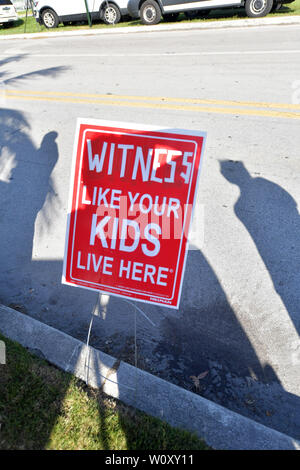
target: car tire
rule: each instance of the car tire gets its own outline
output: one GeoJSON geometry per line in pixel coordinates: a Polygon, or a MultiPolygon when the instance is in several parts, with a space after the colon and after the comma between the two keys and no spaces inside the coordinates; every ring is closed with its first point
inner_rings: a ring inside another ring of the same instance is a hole
{"type": "Polygon", "coordinates": [[[102,9],[101,16],[101,18],[105,24],[111,25],[119,23],[121,19],[121,14],[119,9],[115,4],[111,3],[106,3],[102,9]]]}
{"type": "Polygon", "coordinates": [[[272,7],[271,12],[275,12],[281,9],[281,8],[283,4],[278,2],[274,2],[272,7]]]}
{"type": "Polygon", "coordinates": [[[159,23],[161,18],[161,10],[158,4],[153,0],[146,0],[142,5],[140,10],[140,14],[141,22],[146,25],[154,25],[159,23]]]}
{"type": "Polygon", "coordinates": [[[173,22],[177,21],[179,16],[179,12],[175,13],[173,13],[165,14],[163,16],[164,20],[169,22],[173,22]]]}
{"type": "Polygon", "coordinates": [[[201,19],[201,18],[203,19],[207,17],[211,11],[210,9],[206,9],[204,10],[193,10],[187,11],[184,13],[187,19],[191,20],[196,18],[201,19]]]}
{"type": "Polygon", "coordinates": [[[266,16],[271,10],[273,6],[273,0],[246,0],[245,5],[245,10],[248,17],[250,17],[257,18],[266,16]]]}
{"type": "Polygon", "coordinates": [[[59,23],[59,18],[55,11],[51,9],[46,9],[41,13],[42,22],[47,29],[50,29],[58,27],[59,23]]]}

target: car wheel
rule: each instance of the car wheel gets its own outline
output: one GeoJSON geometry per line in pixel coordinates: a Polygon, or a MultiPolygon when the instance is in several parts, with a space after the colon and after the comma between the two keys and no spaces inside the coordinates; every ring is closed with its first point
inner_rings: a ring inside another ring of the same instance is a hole
{"type": "Polygon", "coordinates": [[[274,2],[272,7],[271,12],[275,12],[279,10],[282,6],[284,4],[280,3],[274,2]]]}
{"type": "Polygon", "coordinates": [[[121,19],[121,14],[119,8],[115,5],[111,3],[107,3],[103,8],[101,17],[102,17],[103,22],[110,25],[113,24],[118,24],[121,19]]]}
{"type": "Polygon", "coordinates": [[[163,16],[164,20],[169,22],[173,22],[177,21],[177,20],[179,16],[179,12],[175,13],[165,14],[163,16]]]}
{"type": "Polygon", "coordinates": [[[207,9],[203,10],[194,10],[186,11],[185,14],[186,18],[190,20],[198,18],[201,19],[202,17],[202,19],[206,18],[209,14],[211,10],[207,9]]]}
{"type": "Polygon", "coordinates": [[[59,19],[57,14],[51,9],[47,9],[42,12],[42,21],[45,27],[48,29],[56,28],[59,24],[59,19]]]}
{"type": "Polygon", "coordinates": [[[245,4],[245,8],[247,16],[250,17],[263,17],[267,15],[271,11],[273,4],[273,0],[246,0],[245,4]]]}
{"type": "Polygon", "coordinates": [[[153,25],[158,24],[161,18],[161,11],[159,5],[153,0],[147,0],[147,1],[143,3],[140,10],[140,14],[141,22],[146,25],[153,25]]]}

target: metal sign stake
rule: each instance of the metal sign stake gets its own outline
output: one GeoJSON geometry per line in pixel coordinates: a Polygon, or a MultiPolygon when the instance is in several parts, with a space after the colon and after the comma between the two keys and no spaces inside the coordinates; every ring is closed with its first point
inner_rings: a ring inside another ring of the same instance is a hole
{"type": "MultiPolygon", "coordinates": [[[[101,297],[102,293],[100,292],[98,296],[95,304],[91,314],[91,318],[88,331],[86,345],[86,349],[87,347],[85,362],[86,380],[86,384],[89,385],[89,374],[90,352],[90,338],[93,324],[94,316],[97,316],[98,305],[99,303],[99,309],[101,309],[101,297]]],[[[149,321],[152,326],[156,327],[155,323],[153,323],[151,319],[138,307],[135,302],[132,302],[125,299],[121,299],[130,304],[134,309],[134,365],[137,370],[138,361],[137,340],[137,312],[141,313],[143,317],[149,321]]],[[[135,379],[136,377],[135,390],[135,397],[136,399],[137,385],[137,371],[136,369],[135,379]]],[[[103,376],[105,379],[107,378],[103,376]]]]}
{"type": "MultiPolygon", "coordinates": [[[[27,0],[26,3],[26,12],[24,28],[24,33],[26,33],[27,22],[28,18],[28,10],[30,9],[32,13],[33,19],[34,17],[34,9],[33,0],[27,0]]],[[[40,31],[40,27],[39,27],[37,22],[36,21],[36,26],[39,31],[40,31]]]]}
{"type": "Polygon", "coordinates": [[[87,14],[88,21],[89,27],[92,27],[92,22],[91,17],[88,6],[87,0],[84,0],[85,4],[85,6],[87,14]]]}

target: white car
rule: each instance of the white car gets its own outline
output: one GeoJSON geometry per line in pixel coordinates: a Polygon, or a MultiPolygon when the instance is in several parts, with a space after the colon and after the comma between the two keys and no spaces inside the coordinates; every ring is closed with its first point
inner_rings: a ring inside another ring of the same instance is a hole
{"type": "Polygon", "coordinates": [[[0,0],[0,24],[8,24],[6,25],[12,24],[19,19],[16,11],[15,8],[12,3],[11,0],[0,0]]]}
{"type": "Polygon", "coordinates": [[[33,1],[34,7],[34,14],[36,19],[40,24],[44,24],[49,29],[57,27],[61,23],[65,23],[73,21],[87,21],[86,3],[92,19],[102,20],[107,24],[115,24],[119,22],[123,16],[128,14],[127,7],[128,0],[47,0],[33,1]]]}

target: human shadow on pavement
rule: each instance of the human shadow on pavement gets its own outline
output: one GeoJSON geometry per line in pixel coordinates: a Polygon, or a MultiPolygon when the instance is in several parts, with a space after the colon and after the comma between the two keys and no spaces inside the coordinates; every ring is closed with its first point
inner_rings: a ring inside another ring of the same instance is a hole
{"type": "Polygon", "coordinates": [[[274,288],[280,297],[296,329],[300,334],[300,315],[299,311],[300,299],[300,217],[296,202],[290,194],[279,185],[261,177],[252,177],[242,162],[236,161],[220,161],[222,175],[232,184],[237,186],[240,191],[240,195],[234,207],[235,214],[248,231],[271,277],[274,288]]]}
{"type": "MultiPolygon", "coordinates": [[[[6,85],[19,83],[28,78],[49,76],[54,78],[68,68],[59,66],[33,71],[15,76],[11,76],[5,68],[0,70],[1,87],[0,104],[0,202],[1,225],[0,229],[1,243],[0,247],[1,271],[5,274],[7,282],[22,277],[26,270],[26,266],[31,262],[34,227],[37,214],[45,205],[46,200],[51,209],[54,193],[53,184],[51,174],[58,160],[58,151],[56,140],[58,135],[56,131],[50,131],[43,137],[40,148],[36,148],[29,136],[30,125],[23,113],[5,108],[6,98],[6,85]]],[[[0,60],[0,67],[4,67],[11,62],[19,62],[25,58],[27,54],[19,54],[0,60]]],[[[50,219],[45,216],[45,226],[49,225],[50,219]]]]}
{"type": "MultiPolygon", "coordinates": [[[[31,266],[33,241],[36,216],[43,207],[46,201],[51,206],[54,192],[51,178],[51,174],[56,164],[58,157],[58,151],[56,142],[57,134],[54,130],[45,135],[39,148],[35,147],[27,132],[29,124],[21,112],[5,109],[0,109],[0,172],[1,176],[0,185],[0,238],[1,282],[3,290],[9,290],[18,284],[20,291],[30,287],[29,279],[31,266]]],[[[46,218],[45,223],[50,223],[46,218]]]]}

